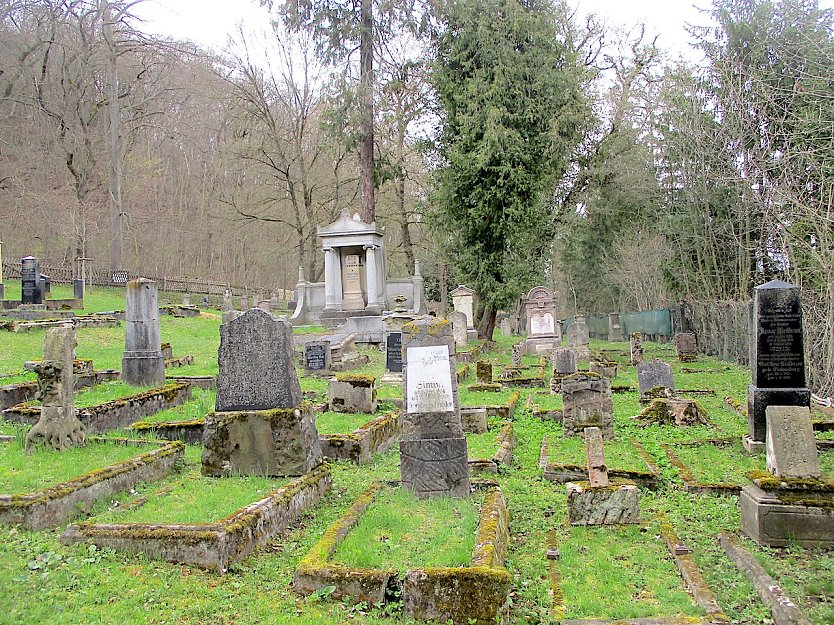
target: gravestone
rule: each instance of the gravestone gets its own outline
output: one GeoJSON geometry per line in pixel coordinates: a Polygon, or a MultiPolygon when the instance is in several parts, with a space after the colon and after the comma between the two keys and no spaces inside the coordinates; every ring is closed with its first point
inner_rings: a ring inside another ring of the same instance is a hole
{"type": "Polygon", "coordinates": [[[769,405],[766,410],[766,452],[767,470],[777,477],[806,479],[820,477],[821,473],[811,417],[809,408],[797,406],[781,406],[769,405]]]}
{"type": "Polygon", "coordinates": [[[158,295],[156,283],[143,277],[127,282],[126,289],[125,338],[125,349],[122,362],[122,380],[129,384],[139,386],[161,386],[165,379],[164,358],[162,354],[160,337],[158,295]]]}
{"type": "Polygon", "coordinates": [[[697,338],[695,334],[691,332],[686,332],[682,333],[677,333],[674,338],[677,356],[680,362],[692,362],[697,360],[698,355],[697,342],[697,338]]]}
{"type": "Polygon", "coordinates": [[[649,392],[656,388],[661,387],[667,389],[671,392],[675,388],[671,365],[659,359],[638,364],[637,369],[639,388],[641,399],[649,399],[649,392]]]}
{"type": "Polygon", "coordinates": [[[248,295],[245,294],[240,296],[240,310],[243,312],[249,310],[249,300],[248,295]]]}
{"type": "Polygon", "coordinates": [[[221,323],[224,324],[238,317],[244,313],[241,311],[233,310],[229,310],[223,312],[221,316],[221,323]]]}
{"type": "Polygon", "coordinates": [[[578,373],[561,378],[561,390],[563,398],[563,432],[566,437],[581,436],[586,427],[599,427],[605,440],[614,438],[611,387],[610,382],[607,378],[591,373],[578,373]]]}
{"type": "Polygon", "coordinates": [[[503,318],[500,322],[500,328],[502,336],[512,336],[512,323],[509,318],[503,318]]]}
{"type": "Polygon", "coordinates": [[[810,393],[806,385],[801,305],[799,288],[781,281],[775,280],[754,288],[754,331],[751,363],[752,381],[748,394],[748,433],[743,440],[749,451],[763,451],[766,435],[766,410],[769,405],[810,407],[810,393]]]}
{"type": "Polygon", "coordinates": [[[261,309],[267,312],[271,312],[272,308],[271,305],[271,301],[268,299],[263,299],[258,302],[256,302],[256,306],[261,309]]]}
{"type": "Polygon", "coordinates": [[[362,289],[361,280],[360,258],[358,254],[345,254],[343,258],[344,265],[342,279],[343,291],[342,310],[360,310],[365,308],[365,302],[362,289]]]}
{"type": "Polygon", "coordinates": [[[512,346],[511,357],[512,361],[512,365],[515,369],[521,367],[523,354],[522,353],[521,344],[516,344],[512,346]]]}
{"type": "Polygon", "coordinates": [[[302,404],[302,393],[293,361],[294,345],[290,323],[260,309],[253,309],[220,326],[216,410],[205,417],[201,473],[207,476],[250,475],[285,476],[303,475],[322,463],[322,454],[315,425],[315,417],[311,403],[302,404]]]}
{"type": "Polygon", "coordinates": [[[84,444],[86,436],[85,427],[75,416],[73,362],[76,343],[74,328],[70,323],[62,327],[46,329],[44,341],[43,360],[35,362],[34,369],[38,377],[38,389],[34,399],[41,400],[40,419],[25,436],[25,446],[27,453],[37,444],[44,443],[49,447],[60,451],[84,444]]]}
{"type": "Polygon", "coordinates": [[[477,340],[477,331],[474,327],[474,299],[475,291],[463,285],[459,285],[456,289],[452,290],[450,294],[452,298],[454,310],[465,314],[467,319],[467,330],[470,340],[477,340]]]}
{"type": "Polygon", "coordinates": [[[230,289],[226,289],[224,292],[223,298],[221,306],[221,312],[226,312],[233,309],[232,298],[232,292],[230,289]]]}
{"type": "Polygon", "coordinates": [[[218,354],[218,372],[216,411],[268,410],[274,408],[290,408],[300,406],[302,402],[302,394],[293,362],[294,343],[290,323],[259,309],[251,309],[238,317],[220,326],[220,346],[218,354]]]}
{"type": "Polygon", "coordinates": [[[461,409],[461,418],[462,430],[467,433],[485,433],[488,429],[488,424],[487,409],[482,407],[467,407],[461,409]]]}
{"type": "Polygon", "coordinates": [[[328,402],[331,412],[348,413],[374,413],[377,408],[377,394],[375,386],[375,378],[372,376],[343,374],[329,380],[328,385],[328,402]]]}
{"type": "Polygon", "coordinates": [[[191,306],[191,294],[187,292],[183,294],[182,299],[181,305],[184,306],[191,306]]]}
{"type": "Polygon", "coordinates": [[[452,311],[447,314],[448,320],[452,323],[454,340],[457,348],[458,348],[468,345],[467,318],[464,313],[457,311],[452,311]]]}
{"type": "Polygon", "coordinates": [[[550,352],[561,343],[561,325],[556,316],[556,299],[550,290],[542,286],[537,286],[530,290],[526,296],[525,307],[527,322],[526,328],[528,337],[525,343],[525,349],[527,354],[534,354],[550,352]]]}
{"type": "Polygon", "coordinates": [[[84,280],[80,279],[73,279],[73,295],[74,299],[84,300],[85,285],[84,280]]]}
{"type": "Polygon", "coordinates": [[[418,316],[403,309],[383,315],[384,331],[385,365],[385,372],[380,382],[384,384],[401,384],[403,367],[402,342],[402,329],[405,324],[415,320],[418,316]]]}
{"type": "Polygon", "coordinates": [[[303,350],[303,357],[305,369],[310,372],[326,372],[330,370],[332,362],[332,358],[330,341],[326,340],[318,340],[305,343],[303,350]]]}
{"type": "Polygon", "coordinates": [[[398,373],[402,373],[403,368],[402,349],[402,332],[392,332],[388,334],[386,342],[386,371],[398,373]]]}
{"type": "Polygon", "coordinates": [[[636,366],[643,362],[643,352],[642,339],[640,333],[634,333],[630,334],[630,361],[631,365],[636,366]]]}
{"type": "Polygon", "coordinates": [[[476,381],[480,384],[491,384],[493,381],[493,368],[491,363],[487,361],[482,361],[480,360],[476,362],[476,381]]]}
{"type": "Polygon", "coordinates": [[[554,374],[565,375],[576,373],[576,357],[574,351],[568,348],[559,348],[553,351],[554,374]]]}
{"type": "Polygon", "coordinates": [[[588,360],[590,357],[590,350],[589,346],[590,342],[589,330],[583,315],[577,315],[574,322],[568,327],[568,346],[575,350],[576,356],[578,360],[588,360]]]}
{"type": "Polygon", "coordinates": [[[639,523],[639,492],[636,485],[624,483],[614,485],[610,484],[605,463],[603,440],[600,430],[594,426],[585,429],[586,448],[589,477],[588,483],[567,483],[568,518],[571,525],[593,525],[634,524],[639,523]]]}
{"type": "Polygon", "coordinates": [[[609,313],[608,318],[609,323],[608,342],[619,342],[624,340],[623,331],[620,322],[620,318],[618,313],[609,313]]]}
{"type": "Polygon", "coordinates": [[[425,317],[403,326],[404,379],[402,429],[400,470],[403,487],[423,498],[446,495],[465,497],[470,495],[466,438],[463,436],[458,398],[454,339],[449,321],[425,317]]]}
{"type": "Polygon", "coordinates": [[[43,304],[43,294],[40,285],[40,267],[38,258],[28,256],[21,259],[21,282],[22,292],[21,303],[25,305],[39,304],[43,304]]]}

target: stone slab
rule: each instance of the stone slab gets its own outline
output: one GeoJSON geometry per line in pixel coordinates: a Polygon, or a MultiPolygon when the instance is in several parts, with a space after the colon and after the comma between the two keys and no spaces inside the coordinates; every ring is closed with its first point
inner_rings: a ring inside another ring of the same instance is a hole
{"type": "Polygon", "coordinates": [[[421,497],[445,496],[468,497],[471,489],[468,477],[467,444],[465,437],[453,438],[406,440],[400,442],[400,468],[403,487],[414,492],[421,497]]]}
{"type": "Polygon", "coordinates": [[[784,502],[776,496],[768,493],[754,484],[743,487],[739,498],[741,513],[741,527],[743,532],[759,545],[778,547],[797,545],[815,548],[834,548],[834,508],[830,499],[827,507],[817,507],[793,503],[784,502]]]}
{"type": "Polygon", "coordinates": [[[567,491],[568,518],[571,525],[597,525],[636,524],[640,522],[639,511],[639,492],[636,485],[628,484],[596,488],[592,488],[586,483],[568,483],[566,487],[567,491]]]}
{"type": "Polygon", "coordinates": [[[766,450],[767,469],[776,476],[788,478],[817,478],[821,476],[818,454],[809,408],[804,407],[771,405],[766,408],[767,421],[766,450]]]}

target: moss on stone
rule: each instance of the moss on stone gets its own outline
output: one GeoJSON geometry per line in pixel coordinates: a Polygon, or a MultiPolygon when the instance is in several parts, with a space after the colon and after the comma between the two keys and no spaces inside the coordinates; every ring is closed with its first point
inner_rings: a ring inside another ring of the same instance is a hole
{"type": "Polygon", "coordinates": [[[371,375],[357,374],[341,373],[336,376],[336,380],[340,382],[348,383],[357,388],[369,388],[373,387],[376,381],[376,377],[371,375]]]}

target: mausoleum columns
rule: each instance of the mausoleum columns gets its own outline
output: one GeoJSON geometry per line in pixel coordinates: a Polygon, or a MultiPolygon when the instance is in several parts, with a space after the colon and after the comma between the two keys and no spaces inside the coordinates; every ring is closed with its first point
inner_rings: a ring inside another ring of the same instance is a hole
{"type": "Polygon", "coordinates": [[[377,246],[373,245],[364,245],[365,255],[367,299],[367,307],[379,307],[379,292],[377,280],[377,267],[376,252],[377,246]]]}
{"type": "Polygon", "coordinates": [[[323,249],[325,256],[325,310],[339,310],[341,307],[342,293],[342,284],[340,255],[338,248],[332,247],[326,247],[323,249]]]}

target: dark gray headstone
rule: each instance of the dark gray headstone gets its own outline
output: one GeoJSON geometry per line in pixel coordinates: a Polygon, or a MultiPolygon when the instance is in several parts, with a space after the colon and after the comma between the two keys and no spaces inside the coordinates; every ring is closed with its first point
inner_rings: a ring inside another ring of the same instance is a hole
{"type": "Polygon", "coordinates": [[[73,290],[75,299],[83,299],[84,297],[85,285],[83,279],[73,279],[73,290]]]}
{"type": "Polygon", "coordinates": [[[40,269],[39,260],[31,256],[21,258],[21,273],[22,293],[21,304],[41,304],[43,301],[43,294],[40,285],[40,269]]]}
{"type": "Polygon", "coordinates": [[[220,346],[218,354],[218,371],[216,411],[243,411],[298,407],[302,402],[302,396],[296,370],[293,363],[294,343],[292,335],[292,327],[288,322],[260,309],[252,309],[220,326],[220,346]]]}
{"type": "Polygon", "coordinates": [[[330,369],[331,363],[331,352],[330,341],[310,341],[304,345],[304,367],[309,371],[326,371],[330,369]]]}
{"type": "Polygon", "coordinates": [[[766,409],[768,405],[795,406],[810,406],[810,391],[806,385],[801,306],[799,288],[781,281],[775,280],[755,288],[754,300],[754,335],[752,343],[751,365],[752,381],[748,395],[748,414],[749,436],[753,441],[764,442],[766,437],[766,409]]]}
{"type": "Polygon", "coordinates": [[[386,356],[385,367],[386,371],[401,373],[403,369],[402,342],[402,332],[389,332],[386,338],[386,356]]]}
{"type": "Polygon", "coordinates": [[[639,388],[641,396],[645,396],[648,392],[657,387],[663,387],[672,390],[675,388],[671,365],[658,359],[652,361],[639,363],[637,366],[639,388]]]}
{"type": "Polygon", "coordinates": [[[151,280],[140,278],[126,284],[125,347],[122,364],[122,379],[129,384],[141,386],[161,386],[165,379],[164,359],[161,350],[157,285],[151,280]]]}

